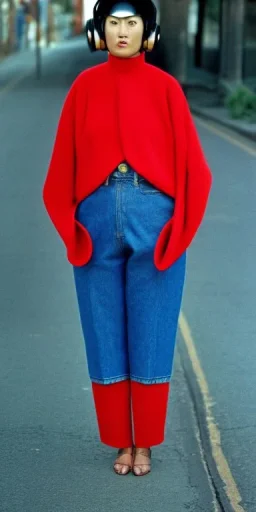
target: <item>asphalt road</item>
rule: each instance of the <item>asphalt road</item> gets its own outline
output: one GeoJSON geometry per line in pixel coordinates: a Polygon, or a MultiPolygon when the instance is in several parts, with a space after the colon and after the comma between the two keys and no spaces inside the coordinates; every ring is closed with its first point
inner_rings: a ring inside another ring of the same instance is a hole
{"type": "MultiPolygon", "coordinates": [[[[44,55],[43,76],[39,83],[32,74],[19,82],[22,64],[16,57],[0,66],[0,212],[2,220],[0,258],[0,461],[0,512],[102,512],[106,510],[129,512],[133,509],[150,512],[168,511],[177,512],[256,511],[255,444],[256,412],[255,391],[256,387],[255,300],[256,276],[254,268],[256,249],[254,229],[256,215],[255,196],[255,157],[242,146],[238,146],[224,135],[198,124],[199,133],[214,175],[213,190],[204,224],[189,251],[187,275],[182,309],[191,329],[194,344],[212,397],[211,412],[220,432],[223,457],[216,456],[203,396],[203,383],[184,342],[184,329],[179,332],[173,381],[170,399],[165,444],[153,448],[152,473],[143,479],[137,479],[131,475],[122,479],[113,474],[112,465],[116,452],[99,441],[71,267],[65,258],[65,251],[44,210],[41,194],[62,101],[73,80],[82,69],[105,59],[105,55],[90,56],[82,40],[69,42],[44,55]]],[[[31,71],[32,59],[31,55],[24,63],[27,72],[31,71]]]]}

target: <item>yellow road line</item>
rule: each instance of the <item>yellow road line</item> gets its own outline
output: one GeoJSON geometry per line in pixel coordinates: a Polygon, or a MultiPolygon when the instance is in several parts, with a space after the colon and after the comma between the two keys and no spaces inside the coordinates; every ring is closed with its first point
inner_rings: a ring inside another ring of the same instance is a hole
{"type": "MultiPolygon", "coordinates": [[[[224,139],[248,153],[254,157],[256,157],[256,149],[238,139],[234,133],[234,135],[230,135],[223,130],[225,130],[224,126],[223,129],[217,127],[212,125],[210,120],[208,121],[204,121],[200,118],[195,115],[194,117],[196,118],[197,122],[206,128],[213,133],[214,133],[224,139]]],[[[225,128],[228,130],[232,130],[231,126],[230,128],[225,128]]],[[[218,123],[217,120],[216,123],[218,123]]]]}
{"type": "Polygon", "coordinates": [[[209,388],[206,377],[202,368],[191,333],[188,323],[182,311],[179,318],[179,325],[195,375],[202,395],[206,419],[209,435],[212,454],[214,460],[220,477],[224,484],[224,488],[234,512],[245,512],[245,509],[240,505],[242,499],[227,460],[222,449],[220,431],[218,427],[212,411],[213,402],[209,392],[209,388]]]}

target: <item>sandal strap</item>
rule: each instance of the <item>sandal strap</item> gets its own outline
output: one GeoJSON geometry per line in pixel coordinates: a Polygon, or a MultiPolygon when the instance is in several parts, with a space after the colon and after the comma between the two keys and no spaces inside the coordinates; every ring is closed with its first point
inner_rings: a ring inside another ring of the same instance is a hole
{"type": "Polygon", "coordinates": [[[124,450],[126,450],[126,448],[120,448],[118,451],[118,455],[124,455],[122,454],[127,455],[133,456],[132,455],[134,454],[132,453],[128,453],[124,450]]]}
{"type": "Polygon", "coordinates": [[[132,464],[130,464],[124,463],[120,461],[120,462],[117,460],[120,456],[125,455],[132,457],[133,460],[133,453],[126,453],[125,450],[127,449],[123,448],[120,448],[118,451],[118,456],[114,463],[114,465],[118,464],[124,466],[128,466],[126,467],[132,468],[132,464]]]}
{"type": "Polygon", "coordinates": [[[140,451],[135,450],[135,458],[136,456],[137,455],[142,455],[150,459],[151,459],[152,453],[152,451],[150,447],[149,449],[144,450],[146,449],[138,450],[140,451]]]}

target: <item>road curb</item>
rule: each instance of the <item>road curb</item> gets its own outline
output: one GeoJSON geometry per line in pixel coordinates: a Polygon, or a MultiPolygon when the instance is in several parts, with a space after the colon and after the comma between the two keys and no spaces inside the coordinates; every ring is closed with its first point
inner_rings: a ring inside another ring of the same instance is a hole
{"type": "Polygon", "coordinates": [[[239,134],[256,143],[256,125],[252,129],[250,126],[246,127],[239,125],[237,121],[229,120],[224,119],[220,117],[220,115],[206,111],[205,109],[199,107],[191,102],[190,106],[192,113],[204,119],[216,122],[220,125],[230,129],[239,134]]]}

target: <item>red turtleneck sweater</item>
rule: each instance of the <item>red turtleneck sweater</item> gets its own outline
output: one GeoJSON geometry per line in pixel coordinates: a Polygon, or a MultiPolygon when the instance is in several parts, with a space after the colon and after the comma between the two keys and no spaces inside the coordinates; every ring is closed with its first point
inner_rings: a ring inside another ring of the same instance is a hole
{"type": "Polygon", "coordinates": [[[165,270],[188,248],[200,225],[205,212],[212,181],[212,177],[201,147],[185,96],[176,79],[160,69],[145,62],[145,54],[141,53],[137,58],[124,59],[108,54],[108,62],[88,69],[79,74],[68,92],[61,114],[49,167],[43,189],[43,198],[46,209],[67,250],[68,261],[75,266],[82,266],[90,260],[93,249],[92,239],[87,229],[75,219],[75,211],[79,202],[95,190],[120,163],[125,160],[141,175],[155,186],[171,196],[175,197],[175,208],[173,217],[164,225],[159,235],[154,251],[154,264],[160,270],[165,270]]]}

